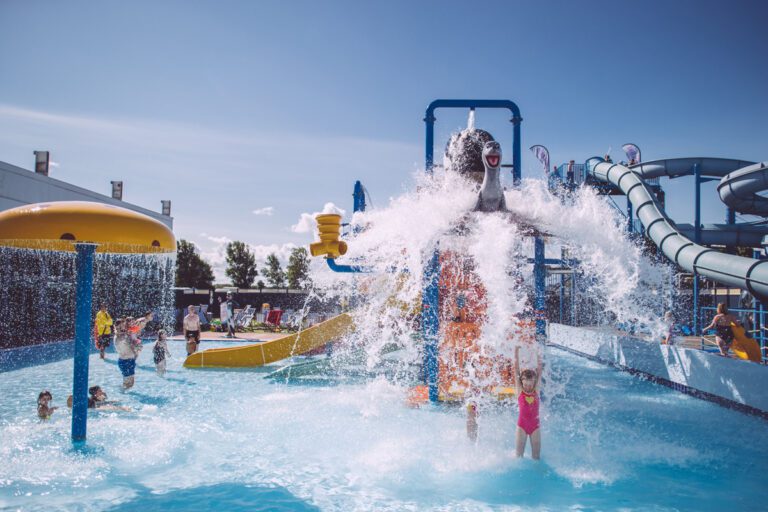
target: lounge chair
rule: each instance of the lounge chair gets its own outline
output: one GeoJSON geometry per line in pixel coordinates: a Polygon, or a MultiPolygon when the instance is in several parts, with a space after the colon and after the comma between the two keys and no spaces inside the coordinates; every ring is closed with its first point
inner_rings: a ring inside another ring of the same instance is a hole
{"type": "Polygon", "coordinates": [[[235,320],[235,325],[236,329],[239,328],[244,329],[249,327],[254,316],[256,312],[256,308],[247,305],[245,309],[241,311],[235,320]]]}
{"type": "Polygon", "coordinates": [[[274,332],[279,332],[283,311],[278,309],[272,309],[268,314],[265,323],[268,329],[274,332]]]}

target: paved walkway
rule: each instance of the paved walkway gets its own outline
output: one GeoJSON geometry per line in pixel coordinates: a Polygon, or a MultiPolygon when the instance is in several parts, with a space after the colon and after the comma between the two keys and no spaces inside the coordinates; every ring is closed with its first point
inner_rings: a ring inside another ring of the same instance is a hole
{"type": "MultiPolygon", "coordinates": [[[[289,333],[257,332],[240,332],[236,333],[237,338],[226,338],[226,332],[202,331],[200,336],[201,341],[211,341],[234,342],[232,343],[241,342],[270,341],[287,335],[289,333]]],[[[184,340],[182,333],[176,333],[168,339],[175,340],[184,340]]]]}

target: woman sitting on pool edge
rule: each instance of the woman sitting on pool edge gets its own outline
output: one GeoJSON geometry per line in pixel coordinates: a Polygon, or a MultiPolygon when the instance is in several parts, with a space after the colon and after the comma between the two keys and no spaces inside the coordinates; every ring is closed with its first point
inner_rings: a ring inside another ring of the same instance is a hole
{"type": "Polygon", "coordinates": [[[734,335],[730,324],[740,325],[735,316],[729,314],[726,303],[719,303],[717,307],[717,313],[710,324],[702,330],[707,331],[714,328],[716,332],[716,341],[722,356],[728,357],[728,352],[734,339],[734,335]]]}

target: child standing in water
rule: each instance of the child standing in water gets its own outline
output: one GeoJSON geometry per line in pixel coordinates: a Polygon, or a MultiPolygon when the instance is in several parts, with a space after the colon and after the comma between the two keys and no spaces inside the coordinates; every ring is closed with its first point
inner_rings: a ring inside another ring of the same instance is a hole
{"type": "Polygon", "coordinates": [[[112,330],[113,322],[112,318],[107,311],[105,303],[101,303],[99,310],[96,315],[95,321],[97,330],[97,334],[96,345],[100,352],[100,358],[105,360],[105,351],[112,341],[112,330]]]}
{"type": "Polygon", "coordinates": [[[518,396],[519,415],[516,432],[516,457],[523,457],[528,438],[530,438],[532,458],[536,460],[540,459],[541,439],[540,434],[539,409],[540,403],[539,388],[542,368],[541,357],[537,354],[537,370],[525,369],[520,371],[519,354],[519,347],[515,347],[515,364],[516,388],[518,396]]]}
{"type": "Polygon", "coordinates": [[[153,358],[156,366],[157,375],[164,376],[166,369],[166,357],[170,355],[167,345],[166,333],[163,329],[158,332],[158,338],[153,349],[153,358]]]}
{"type": "Polygon", "coordinates": [[[38,415],[41,420],[49,420],[53,413],[58,407],[52,407],[49,405],[52,400],[52,394],[47,390],[43,390],[39,395],[37,403],[37,407],[38,415]]]}

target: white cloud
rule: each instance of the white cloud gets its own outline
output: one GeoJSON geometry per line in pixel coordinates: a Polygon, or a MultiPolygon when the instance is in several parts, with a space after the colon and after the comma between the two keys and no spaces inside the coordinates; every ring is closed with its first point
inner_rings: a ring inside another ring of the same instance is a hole
{"type": "Polygon", "coordinates": [[[273,215],[275,210],[273,206],[269,206],[267,207],[259,208],[252,211],[253,214],[258,216],[261,215],[271,216],[273,215]]]}
{"type": "Polygon", "coordinates": [[[250,236],[258,243],[253,227],[254,216],[265,207],[273,207],[272,214],[260,213],[258,237],[269,242],[300,241],[299,231],[312,232],[314,224],[307,220],[292,233],[289,229],[301,212],[327,201],[346,205],[353,180],[370,176],[369,186],[388,196],[400,178],[390,176],[385,180],[372,169],[383,168],[400,170],[403,179],[407,179],[412,162],[419,158],[421,146],[396,141],[311,133],[274,131],[267,124],[244,131],[235,131],[213,124],[202,126],[161,119],[101,116],[72,112],[50,112],[0,104],[0,160],[23,167],[30,165],[32,149],[54,148],[66,176],[69,183],[109,194],[109,179],[124,179],[126,202],[157,210],[162,199],[174,201],[175,232],[179,238],[196,239],[201,230],[226,235],[235,241],[250,236]],[[349,154],[365,155],[370,165],[362,168],[349,154]],[[201,215],[201,205],[216,205],[215,214],[201,215]],[[250,184],[258,184],[258,196],[250,184]],[[260,206],[260,201],[273,203],[260,206]]]}
{"type": "Polygon", "coordinates": [[[327,202],[321,212],[307,213],[302,213],[297,223],[291,226],[291,231],[295,233],[314,233],[316,227],[315,216],[322,214],[336,213],[343,216],[346,213],[345,210],[337,206],[333,202],[327,202]]]}

